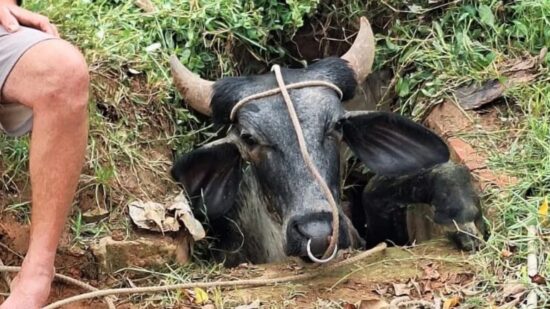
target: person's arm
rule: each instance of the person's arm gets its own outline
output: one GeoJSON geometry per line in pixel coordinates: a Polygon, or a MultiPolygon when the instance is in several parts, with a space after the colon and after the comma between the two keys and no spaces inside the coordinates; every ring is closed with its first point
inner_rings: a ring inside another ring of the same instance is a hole
{"type": "Polygon", "coordinates": [[[4,27],[9,32],[14,32],[18,30],[20,25],[22,25],[40,30],[55,36],[60,37],[55,26],[49,22],[48,18],[42,15],[28,11],[18,6],[22,3],[22,0],[0,0],[0,25],[4,27]]]}

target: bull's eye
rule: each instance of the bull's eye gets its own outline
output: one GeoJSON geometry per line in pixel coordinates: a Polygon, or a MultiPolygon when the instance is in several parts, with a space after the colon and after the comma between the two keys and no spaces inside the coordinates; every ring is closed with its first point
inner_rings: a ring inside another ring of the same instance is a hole
{"type": "Polygon", "coordinates": [[[343,134],[342,127],[338,125],[335,125],[327,131],[326,136],[327,139],[330,139],[338,142],[342,140],[343,136],[343,134]]]}
{"type": "Polygon", "coordinates": [[[242,132],[240,136],[242,140],[247,146],[252,147],[253,147],[259,144],[258,143],[256,139],[249,133],[242,132]]]}

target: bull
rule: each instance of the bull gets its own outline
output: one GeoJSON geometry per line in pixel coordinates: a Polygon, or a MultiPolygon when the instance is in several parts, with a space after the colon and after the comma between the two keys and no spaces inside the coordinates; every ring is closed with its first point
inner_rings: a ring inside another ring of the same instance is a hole
{"type": "MultiPolygon", "coordinates": [[[[290,256],[311,260],[319,259],[326,251],[333,235],[331,209],[318,184],[309,172],[301,156],[295,132],[280,94],[254,99],[234,112],[235,105],[246,97],[278,87],[273,74],[222,78],[215,82],[202,79],[183,66],[176,57],[172,57],[170,63],[176,87],[188,105],[200,113],[211,116],[215,123],[229,126],[226,136],[183,155],[175,161],[171,171],[172,177],[183,186],[189,197],[194,211],[209,223],[209,235],[214,238],[213,251],[214,258],[230,266],[244,262],[263,263],[278,261],[290,256]]],[[[363,82],[371,70],[374,57],[374,37],[368,21],[362,17],[360,30],[351,48],[340,58],[326,58],[300,69],[283,68],[281,72],[286,84],[314,80],[327,82],[339,89],[341,93],[330,87],[312,86],[289,90],[311,158],[336,201],[342,197],[341,157],[340,152],[342,144],[346,144],[368,168],[382,177],[400,177],[428,170],[449,160],[449,152],[445,143],[435,134],[421,125],[396,114],[381,112],[346,112],[342,102],[352,98],[358,83],[363,82]]],[[[335,242],[338,249],[363,247],[366,243],[348,218],[338,206],[339,236],[335,242]]],[[[442,222],[473,219],[464,208],[441,215],[442,222]]],[[[368,208],[369,200],[353,207],[368,208]]]]}

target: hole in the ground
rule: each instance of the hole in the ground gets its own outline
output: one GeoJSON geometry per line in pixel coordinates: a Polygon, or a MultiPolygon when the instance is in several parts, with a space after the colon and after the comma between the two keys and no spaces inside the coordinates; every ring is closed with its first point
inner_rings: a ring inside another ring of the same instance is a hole
{"type": "Polygon", "coordinates": [[[112,123],[116,123],[120,120],[120,116],[113,105],[108,104],[110,103],[102,102],[97,102],[96,107],[99,113],[108,121],[112,123]]]}

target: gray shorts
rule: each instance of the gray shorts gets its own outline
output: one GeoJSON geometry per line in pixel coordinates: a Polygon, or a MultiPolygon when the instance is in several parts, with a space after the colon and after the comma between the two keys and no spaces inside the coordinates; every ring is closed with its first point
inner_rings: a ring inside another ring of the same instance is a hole
{"type": "MultiPolygon", "coordinates": [[[[10,73],[22,55],[29,49],[36,44],[42,41],[55,38],[48,34],[31,28],[23,27],[18,31],[10,34],[0,25],[0,94],[3,89],[5,83],[10,73]]],[[[11,136],[19,136],[28,132],[32,127],[32,110],[25,106],[19,104],[3,103],[0,95],[0,130],[11,136]]]]}

